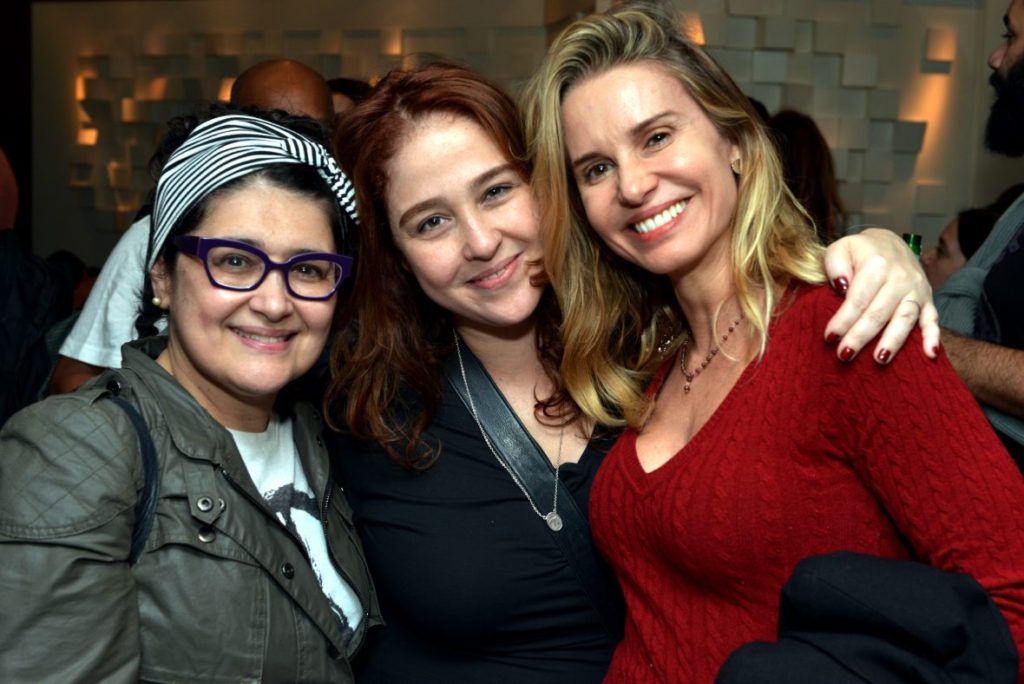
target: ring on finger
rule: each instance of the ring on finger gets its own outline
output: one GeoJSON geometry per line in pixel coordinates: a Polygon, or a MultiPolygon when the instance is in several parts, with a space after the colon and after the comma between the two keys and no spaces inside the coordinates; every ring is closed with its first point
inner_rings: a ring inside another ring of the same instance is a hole
{"type": "Polygon", "coordinates": [[[910,303],[914,304],[917,308],[918,312],[917,317],[921,316],[923,309],[921,303],[914,299],[910,298],[904,298],[901,303],[910,303]]]}

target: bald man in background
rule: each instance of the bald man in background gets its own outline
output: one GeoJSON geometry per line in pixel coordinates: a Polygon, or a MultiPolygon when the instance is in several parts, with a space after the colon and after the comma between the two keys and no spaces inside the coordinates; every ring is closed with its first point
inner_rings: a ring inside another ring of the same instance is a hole
{"type": "MultiPolygon", "coordinates": [[[[78,319],[62,345],[49,384],[51,394],[70,392],[108,367],[121,367],[121,345],[138,337],[135,322],[146,269],[145,265],[151,219],[148,214],[134,222],[120,239],[108,258],[78,319]]],[[[302,63],[288,59],[276,59],[256,64],[242,72],[232,85],[230,103],[238,106],[282,110],[290,114],[309,116],[329,129],[335,120],[331,92],[322,75],[302,63]]]]}
{"type": "Polygon", "coordinates": [[[300,62],[288,59],[277,59],[256,64],[240,74],[232,85],[230,103],[240,106],[251,106],[267,109],[278,109],[293,114],[304,115],[316,119],[329,128],[334,119],[332,95],[327,83],[321,75],[300,62]]]}

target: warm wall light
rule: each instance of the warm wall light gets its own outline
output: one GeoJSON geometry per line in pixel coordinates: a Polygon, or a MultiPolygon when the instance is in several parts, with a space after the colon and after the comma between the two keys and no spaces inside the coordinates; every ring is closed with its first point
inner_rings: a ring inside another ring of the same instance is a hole
{"type": "Polygon", "coordinates": [[[167,98],[168,76],[159,76],[148,80],[137,82],[136,93],[135,95],[136,99],[150,101],[161,101],[167,98]]]}
{"type": "MultiPolygon", "coordinates": [[[[922,73],[906,87],[900,114],[900,123],[927,122],[927,135],[922,138],[921,150],[917,155],[917,166],[921,169],[930,169],[939,168],[941,164],[940,156],[942,149],[940,145],[928,143],[945,139],[951,134],[951,118],[947,114],[952,110],[955,93],[952,87],[952,81],[948,75],[922,73]]],[[[918,174],[918,181],[928,180],[918,174]]]]}
{"type": "Polygon", "coordinates": [[[950,108],[951,91],[948,77],[937,75],[926,74],[918,77],[913,84],[913,88],[902,109],[900,119],[904,121],[923,121],[937,123],[942,121],[944,113],[950,108]]]}
{"type": "Polygon", "coordinates": [[[222,79],[219,87],[217,100],[225,102],[230,101],[231,95],[231,90],[235,79],[232,77],[222,79]]]}
{"type": "Polygon", "coordinates": [[[142,120],[140,114],[140,109],[136,100],[129,98],[121,98],[120,109],[121,121],[128,123],[138,123],[142,120]]]}
{"type": "Polygon", "coordinates": [[[87,68],[78,72],[75,78],[75,95],[76,101],[80,102],[86,99],[87,93],[87,89],[86,80],[96,78],[96,70],[92,68],[87,68]]]}
{"type": "Polygon", "coordinates": [[[681,17],[682,27],[685,34],[695,43],[702,46],[706,44],[703,24],[699,14],[696,12],[684,12],[681,17]]]}
{"type": "Polygon", "coordinates": [[[928,27],[926,35],[926,57],[929,61],[950,63],[956,60],[957,38],[955,30],[947,27],[928,27]]]}
{"type": "Polygon", "coordinates": [[[80,128],[77,133],[77,142],[79,145],[90,146],[95,146],[98,140],[98,129],[92,128],[80,128]]]}
{"type": "Polygon", "coordinates": [[[402,52],[402,30],[398,27],[382,28],[380,32],[380,37],[382,53],[386,56],[394,57],[401,56],[402,52]]]}

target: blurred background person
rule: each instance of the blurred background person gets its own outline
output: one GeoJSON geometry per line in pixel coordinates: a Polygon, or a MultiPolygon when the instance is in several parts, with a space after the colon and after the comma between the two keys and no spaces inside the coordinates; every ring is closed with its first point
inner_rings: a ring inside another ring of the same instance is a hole
{"type": "Polygon", "coordinates": [[[768,127],[773,131],[782,163],[787,186],[810,216],[818,236],[822,243],[827,245],[845,233],[846,211],[839,195],[831,150],[816,123],[810,116],[793,110],[782,110],[768,120],[768,127]]]}
{"type": "Polygon", "coordinates": [[[48,331],[76,309],[76,295],[82,299],[91,281],[88,270],[78,257],[64,250],[56,252],[45,259],[30,254],[21,243],[13,229],[18,209],[18,184],[4,152],[0,149],[0,426],[16,411],[36,400],[51,366],[51,357],[46,343],[48,331]]]}
{"type": "Polygon", "coordinates": [[[367,98],[371,91],[371,87],[367,82],[357,79],[339,77],[327,80],[327,84],[331,94],[335,115],[340,117],[362,101],[367,98]]]}
{"type": "Polygon", "coordinates": [[[1007,189],[991,204],[984,207],[968,209],[960,212],[949,222],[939,237],[935,246],[922,254],[921,260],[933,291],[938,291],[950,276],[963,267],[985,241],[999,218],[1019,195],[1024,191],[1024,184],[1017,184],[1007,189]]]}
{"type": "Polygon", "coordinates": [[[961,211],[949,222],[938,238],[936,245],[921,255],[921,261],[933,290],[937,291],[943,286],[950,276],[963,267],[991,231],[1000,214],[984,208],[975,208],[961,211]]]}
{"type": "MultiPolygon", "coordinates": [[[[1021,296],[1024,272],[1024,197],[1022,193],[1002,214],[986,240],[962,268],[951,276],[935,297],[944,330],[943,343],[955,368],[983,407],[987,416],[1020,467],[1024,471],[1024,302],[1021,296]]],[[[1005,30],[1001,42],[989,56],[990,82],[995,94],[986,125],[985,145],[991,151],[1015,158],[1024,155],[1024,45],[1024,0],[1009,0],[1003,19],[1005,30]]]]}
{"type": "Polygon", "coordinates": [[[274,109],[315,119],[329,131],[333,126],[335,113],[331,92],[321,74],[304,64],[293,59],[272,59],[253,65],[241,72],[232,85],[230,102],[241,107],[255,107],[263,109],[274,109]]]}

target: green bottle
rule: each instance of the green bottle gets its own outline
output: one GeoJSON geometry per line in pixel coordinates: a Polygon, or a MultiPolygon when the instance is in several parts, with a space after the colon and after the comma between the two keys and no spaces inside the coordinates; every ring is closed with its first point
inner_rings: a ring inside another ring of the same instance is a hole
{"type": "Polygon", "coordinates": [[[913,253],[919,257],[921,254],[921,249],[922,237],[920,234],[912,233],[903,233],[902,236],[903,240],[907,243],[913,253]]]}

